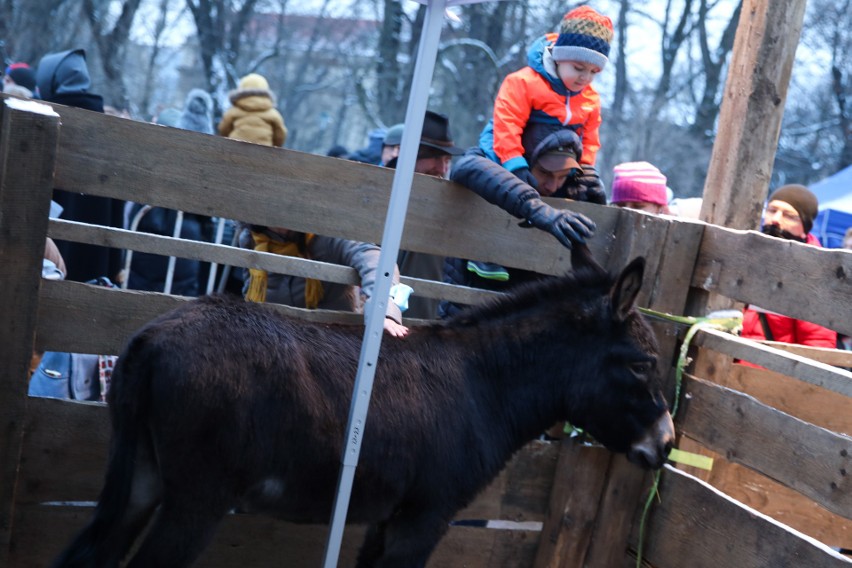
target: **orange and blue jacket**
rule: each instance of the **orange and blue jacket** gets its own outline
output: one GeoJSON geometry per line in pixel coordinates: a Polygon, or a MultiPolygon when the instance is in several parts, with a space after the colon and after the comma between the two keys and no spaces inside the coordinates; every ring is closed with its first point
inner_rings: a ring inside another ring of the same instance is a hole
{"type": "MultiPolygon", "coordinates": [[[[528,50],[528,66],[508,75],[504,80],[495,99],[493,118],[486,126],[480,136],[480,148],[492,159],[512,171],[522,167],[529,167],[522,142],[524,131],[529,128],[542,129],[547,133],[563,128],[568,128],[576,132],[582,141],[583,151],[579,161],[583,165],[594,165],[600,145],[599,130],[601,122],[601,105],[599,95],[590,85],[578,92],[568,90],[557,76],[550,75],[545,69],[544,50],[556,40],[558,34],[552,33],[539,38],[528,50]]],[[[544,136],[533,136],[540,140],[544,136]]]]}

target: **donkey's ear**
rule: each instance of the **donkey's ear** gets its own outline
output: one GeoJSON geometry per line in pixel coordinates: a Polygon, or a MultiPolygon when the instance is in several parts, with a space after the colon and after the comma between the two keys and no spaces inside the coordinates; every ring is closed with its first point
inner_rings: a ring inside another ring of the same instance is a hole
{"type": "Polygon", "coordinates": [[[638,257],[631,262],[622,272],[619,276],[611,292],[611,300],[614,312],[613,317],[618,321],[624,321],[632,308],[641,287],[644,273],[645,261],[644,257],[638,257]]]}

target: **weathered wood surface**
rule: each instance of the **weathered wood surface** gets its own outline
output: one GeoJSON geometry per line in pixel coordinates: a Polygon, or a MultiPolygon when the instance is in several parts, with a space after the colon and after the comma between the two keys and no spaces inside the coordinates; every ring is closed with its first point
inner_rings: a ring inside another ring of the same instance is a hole
{"type": "Polygon", "coordinates": [[[852,367],[852,351],[841,349],[834,349],[793,344],[775,341],[761,341],[761,343],[770,347],[791,353],[829,365],[848,368],[852,367]]]}
{"type": "MultiPolygon", "coordinates": [[[[327,537],[327,527],[322,525],[297,525],[259,516],[229,515],[223,522],[214,539],[194,566],[201,568],[232,568],[236,566],[291,566],[308,567],[321,565],[327,537]]],[[[531,565],[538,544],[540,530],[507,530],[452,526],[439,544],[428,564],[427,568],[514,568],[531,565]]],[[[19,538],[13,542],[9,568],[42,568],[50,564],[61,549],[88,519],[93,511],[92,507],[26,506],[21,514],[19,538]]],[[[345,529],[339,561],[341,567],[353,566],[365,530],[363,526],[351,525],[345,529]]]]}
{"type": "Polygon", "coordinates": [[[785,351],[779,350],[764,344],[745,339],[712,329],[705,329],[697,332],[693,344],[717,351],[738,359],[742,359],[797,378],[803,381],[852,398],[852,372],[828,365],[785,351]]]}
{"type": "Polygon", "coordinates": [[[747,506],[823,543],[833,546],[852,550],[852,521],[829,511],[804,495],[747,467],[727,461],[725,457],[686,436],[682,436],[678,444],[678,448],[710,457],[714,460],[712,470],[708,471],[678,464],[678,468],[698,478],[734,499],[747,506]]]}
{"type": "MultiPolygon", "coordinates": [[[[68,240],[95,245],[218,263],[234,267],[259,268],[272,272],[319,279],[323,281],[354,285],[359,284],[360,279],[356,270],[350,267],[296,257],[241,249],[230,246],[175,238],[108,227],[97,226],[57,219],[50,221],[47,235],[55,239],[68,240]]],[[[403,276],[400,281],[413,287],[419,296],[444,299],[466,304],[474,304],[498,293],[403,276]]]]}
{"type": "Polygon", "coordinates": [[[727,386],[756,398],[762,402],[781,411],[813,424],[841,434],[852,435],[852,402],[850,398],[836,393],[769,370],[742,365],[733,365],[727,386]]]}
{"type": "MultiPolygon", "coordinates": [[[[610,568],[622,564],[627,558],[627,538],[632,529],[636,511],[650,485],[650,476],[626,460],[623,456],[597,457],[579,464],[579,455],[585,455],[580,448],[565,448],[562,459],[571,461],[584,470],[579,472],[563,467],[557,468],[549,514],[542,533],[548,536],[542,542],[535,566],[582,567],[586,566],[610,568]]],[[[658,217],[625,209],[616,228],[619,246],[607,260],[611,268],[619,267],[636,256],[643,256],[647,259],[645,280],[639,303],[656,310],[674,313],[682,313],[688,290],[688,285],[704,226],[700,223],[672,223],[658,217]]],[[[666,370],[675,350],[677,336],[672,326],[652,324],[658,335],[661,352],[661,368],[666,370]]]]}
{"type": "Polygon", "coordinates": [[[739,229],[750,229],[758,226],[762,204],[766,198],[778,141],[792,68],[805,13],[806,0],[746,0],[743,4],[726,78],[717,131],[704,188],[701,219],[718,225],[739,229]]]}
{"type": "MultiPolygon", "coordinates": [[[[654,568],[714,568],[725,567],[748,568],[791,567],[850,568],[852,561],[819,542],[803,535],[728,497],[711,486],[670,466],[666,466],[660,489],[660,501],[655,503],[649,523],[644,557],[654,568]]],[[[638,534],[634,534],[632,543],[635,547],[638,534]]]]}
{"type": "Polygon", "coordinates": [[[548,511],[534,565],[537,568],[565,568],[584,565],[587,550],[594,532],[599,503],[598,498],[604,490],[606,477],[600,473],[608,470],[612,455],[601,447],[586,447],[565,439],[561,445],[548,511]]]}
{"type": "Polygon", "coordinates": [[[682,432],[733,462],[741,464],[761,472],[810,498],[828,510],[852,520],[852,470],[852,438],[809,424],[763,404],[750,396],[689,376],[684,385],[684,403],[678,418],[682,432]]]}
{"type": "Polygon", "coordinates": [[[22,426],[27,409],[24,378],[28,373],[35,329],[39,286],[53,173],[59,132],[59,118],[47,107],[39,104],[40,112],[22,111],[15,99],[0,99],[0,267],[0,313],[4,323],[0,328],[0,427],[0,566],[5,564],[12,525],[17,468],[23,433],[22,426]]]}
{"type": "MultiPolygon", "coordinates": [[[[57,107],[62,119],[62,137],[56,172],[56,187],[203,214],[369,242],[380,242],[394,170],[278,148],[271,148],[63,107],[57,107]]],[[[549,274],[563,274],[570,266],[569,252],[547,233],[518,227],[517,220],[463,187],[429,176],[415,174],[401,247],[408,250],[486,260],[549,274]]],[[[556,199],[556,203],[585,213],[591,210],[600,230],[591,243],[594,252],[604,258],[611,249],[619,209],[556,199]]]]}
{"type": "MultiPolygon", "coordinates": [[[[16,530],[12,541],[13,561],[10,566],[44,566],[85,522],[92,512],[92,508],[45,506],[49,502],[95,501],[101,489],[110,429],[106,406],[99,403],[72,402],[32,397],[25,427],[15,524],[16,530]],[[43,534],[52,534],[48,542],[43,534]],[[27,551],[17,556],[13,551],[27,551]]],[[[540,522],[544,519],[559,448],[557,443],[532,442],[521,450],[495,480],[471,504],[457,515],[458,519],[499,519],[517,522],[540,522]]],[[[262,565],[269,557],[288,558],[298,566],[297,558],[321,559],[327,530],[325,526],[299,526],[243,515],[229,518],[200,566],[233,566],[240,557],[245,565],[262,565]]],[[[458,566],[460,561],[469,566],[514,566],[531,565],[538,545],[539,530],[504,530],[452,527],[429,566],[458,566]]],[[[363,532],[357,528],[346,537],[350,554],[357,547],[363,532]]]]}
{"type": "Polygon", "coordinates": [[[840,332],[852,335],[852,251],[837,249],[825,249],[768,236],[752,231],[739,231],[708,225],[704,233],[692,285],[701,289],[717,293],[732,299],[796,318],[814,322],[840,332]]]}

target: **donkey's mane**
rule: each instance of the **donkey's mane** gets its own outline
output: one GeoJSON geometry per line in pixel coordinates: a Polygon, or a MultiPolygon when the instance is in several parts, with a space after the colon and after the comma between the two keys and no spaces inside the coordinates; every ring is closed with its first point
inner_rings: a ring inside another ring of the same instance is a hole
{"type": "Polygon", "coordinates": [[[610,289],[615,279],[613,275],[591,269],[582,269],[570,272],[562,276],[542,279],[518,285],[510,293],[467,308],[447,320],[446,325],[450,327],[465,327],[478,325],[484,321],[492,321],[505,317],[511,317],[521,312],[542,304],[543,299],[552,304],[570,302],[579,305],[585,301],[601,297],[610,289]]]}

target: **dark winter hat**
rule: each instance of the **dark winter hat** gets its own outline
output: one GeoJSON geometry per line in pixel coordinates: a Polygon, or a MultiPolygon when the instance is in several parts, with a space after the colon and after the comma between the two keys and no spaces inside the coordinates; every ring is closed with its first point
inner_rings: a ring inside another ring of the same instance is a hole
{"type": "Polygon", "coordinates": [[[818,213],[819,204],[816,196],[804,186],[797,184],[789,184],[781,187],[773,192],[769,197],[768,202],[776,201],[782,201],[791,205],[797,212],[802,222],[805,233],[809,233],[812,228],[814,220],[818,213]]]}
{"type": "Polygon", "coordinates": [[[551,51],[554,61],[580,61],[596,65],[602,69],[606,66],[613,36],[613,25],[610,18],[599,13],[589,6],[581,6],[566,13],[561,23],[559,35],[551,51]]]}
{"type": "Polygon", "coordinates": [[[26,88],[32,92],[34,92],[36,88],[36,79],[35,74],[28,64],[20,62],[9,65],[5,70],[5,74],[11,78],[16,84],[26,88]]]}
{"type": "Polygon", "coordinates": [[[554,172],[566,169],[581,168],[578,162],[582,153],[582,144],[577,134],[571,130],[563,129],[549,132],[545,129],[527,127],[522,136],[522,142],[526,151],[524,156],[531,168],[538,164],[547,171],[554,172]]]}
{"type": "Polygon", "coordinates": [[[385,135],[383,142],[383,146],[400,146],[404,128],[404,126],[401,122],[392,126],[388,129],[385,135]]]}
{"type": "Polygon", "coordinates": [[[443,153],[451,155],[460,155],[464,153],[464,150],[455,146],[451,134],[449,124],[449,120],[447,116],[433,111],[426,111],[423,127],[421,135],[420,145],[439,150],[443,153]]]}

